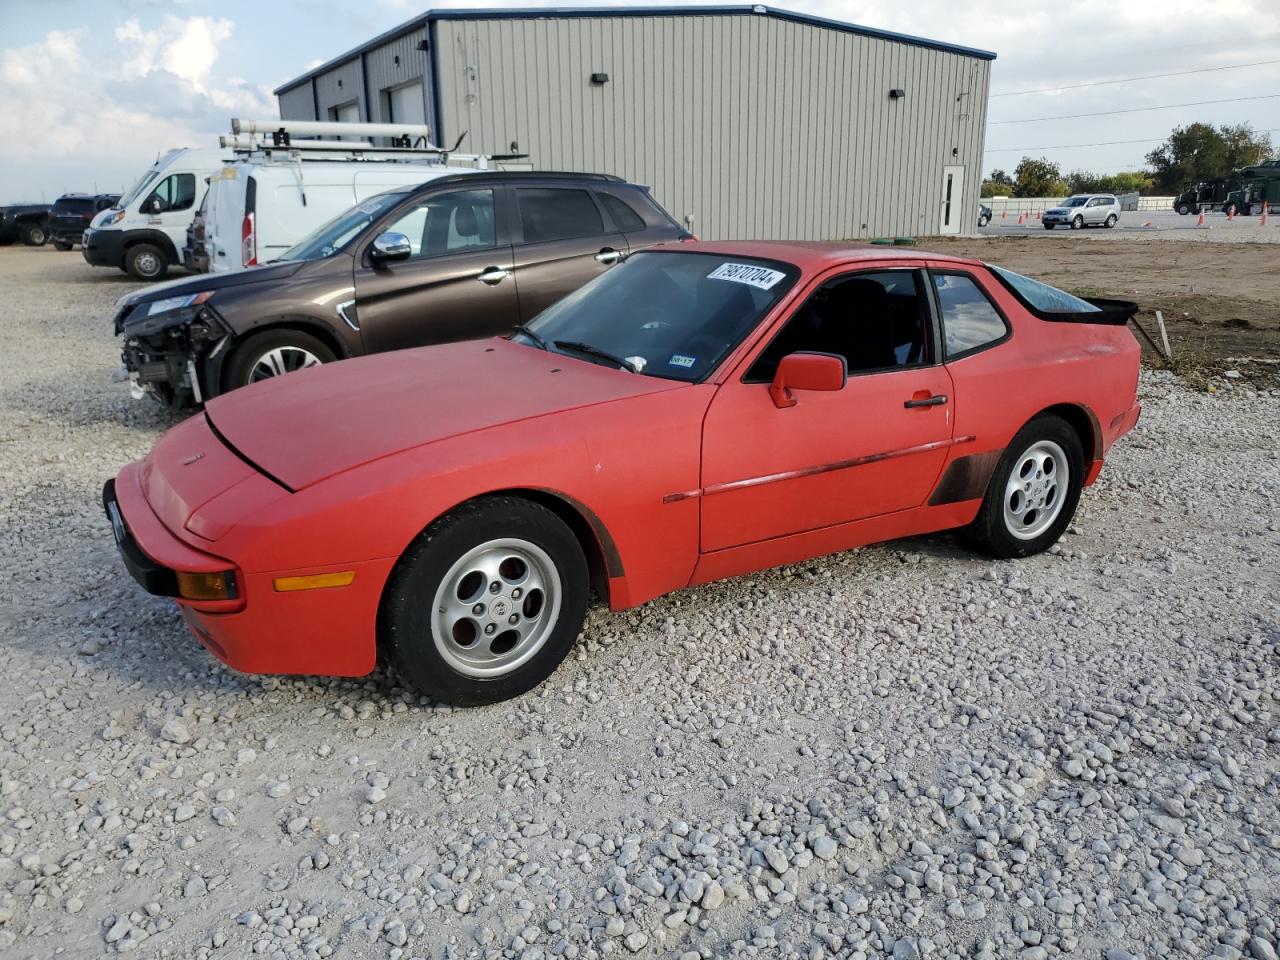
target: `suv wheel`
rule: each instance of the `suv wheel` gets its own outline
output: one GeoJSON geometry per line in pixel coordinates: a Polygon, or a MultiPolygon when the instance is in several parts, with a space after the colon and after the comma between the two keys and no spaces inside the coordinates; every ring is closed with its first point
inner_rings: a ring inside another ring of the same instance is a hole
{"type": "Polygon", "coordinates": [[[1115,214],[1110,214],[1107,218],[1105,222],[1105,228],[1114,228],[1117,222],[1118,218],[1115,214]]]}
{"type": "Polygon", "coordinates": [[[167,257],[159,247],[148,243],[140,243],[128,248],[125,257],[125,270],[138,281],[149,282],[159,280],[166,275],[168,267],[167,257]]]}
{"type": "Polygon", "coordinates": [[[40,246],[44,245],[47,239],[47,234],[43,226],[36,224],[29,224],[22,230],[22,239],[25,244],[31,246],[40,246]]]}
{"type": "Polygon", "coordinates": [[[1184,216],[1189,214],[1190,210],[1189,206],[1185,203],[1181,203],[1177,205],[1176,210],[1177,213],[1184,216]]]}
{"type": "Polygon", "coordinates": [[[1084,226],[1084,220],[1082,216],[1078,215],[1071,221],[1071,229],[1076,230],[1082,229],[1084,226]]]}
{"type": "Polygon", "coordinates": [[[52,243],[55,249],[61,251],[67,251],[72,249],[73,244],[68,241],[56,238],[53,238],[52,243]]]}
{"type": "Polygon", "coordinates": [[[337,357],[329,347],[313,335],[290,329],[279,329],[264,332],[249,338],[237,348],[230,361],[224,381],[224,392],[303,369],[335,361],[337,357]]]}

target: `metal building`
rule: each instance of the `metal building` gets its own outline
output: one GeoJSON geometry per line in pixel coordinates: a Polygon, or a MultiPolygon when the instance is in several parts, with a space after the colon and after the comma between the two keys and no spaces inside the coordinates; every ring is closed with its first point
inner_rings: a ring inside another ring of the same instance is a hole
{"type": "Polygon", "coordinates": [[[703,238],[833,239],[875,236],[945,234],[971,230],[976,222],[992,53],[757,5],[749,6],[430,11],[276,89],[282,118],[428,123],[439,144],[450,144],[465,131],[466,152],[527,153],[535,168],[609,172],[652,186],[656,197],[703,238]]]}

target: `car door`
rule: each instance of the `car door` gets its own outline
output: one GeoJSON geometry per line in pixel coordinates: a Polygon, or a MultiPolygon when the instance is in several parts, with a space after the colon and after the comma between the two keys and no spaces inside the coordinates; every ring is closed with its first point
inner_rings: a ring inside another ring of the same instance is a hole
{"type": "Polygon", "coordinates": [[[512,249],[506,241],[502,187],[491,186],[442,190],[415,199],[400,207],[362,241],[354,269],[354,296],[361,339],[367,353],[424,345],[478,338],[508,332],[518,321],[519,310],[516,289],[512,277],[512,249]],[[412,254],[405,260],[377,264],[369,254],[375,236],[396,232],[408,238],[412,254]]]}
{"type": "Polygon", "coordinates": [[[515,215],[513,255],[521,321],[527,322],[547,307],[607,270],[629,250],[625,236],[610,227],[591,191],[580,185],[528,183],[513,187],[515,215]]]}
{"type": "Polygon", "coordinates": [[[1106,199],[1099,197],[1095,197],[1090,199],[1088,207],[1086,209],[1086,221],[1092,224],[1100,224],[1104,222],[1109,211],[1106,199]]]}
{"type": "Polygon", "coordinates": [[[934,486],[952,441],[952,381],[938,361],[931,302],[921,269],[891,263],[870,269],[835,273],[820,279],[767,345],[718,390],[704,421],[702,480],[701,550],[706,553],[921,506],[934,486]],[[843,356],[849,373],[844,389],[831,392],[797,392],[795,406],[778,408],[770,397],[769,386],[781,357],[797,352],[816,352],[843,356]]]}

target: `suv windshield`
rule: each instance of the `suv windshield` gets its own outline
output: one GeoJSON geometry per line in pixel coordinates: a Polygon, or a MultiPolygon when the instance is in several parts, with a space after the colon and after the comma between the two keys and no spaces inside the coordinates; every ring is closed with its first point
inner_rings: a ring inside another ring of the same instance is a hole
{"type": "Polygon", "coordinates": [[[691,382],[703,380],[760,321],[794,283],[799,271],[795,266],[779,262],[706,253],[657,251],[638,253],[550,307],[512,337],[555,352],[656,377],[691,382]]]}
{"type": "Polygon", "coordinates": [[[1062,205],[1069,208],[1083,206],[1088,201],[1089,197],[1070,197],[1062,205]]]}
{"type": "Polygon", "coordinates": [[[277,259],[285,261],[303,261],[326,258],[341,250],[346,245],[369,224],[407,196],[407,190],[376,195],[343,212],[318,228],[277,259]]]}

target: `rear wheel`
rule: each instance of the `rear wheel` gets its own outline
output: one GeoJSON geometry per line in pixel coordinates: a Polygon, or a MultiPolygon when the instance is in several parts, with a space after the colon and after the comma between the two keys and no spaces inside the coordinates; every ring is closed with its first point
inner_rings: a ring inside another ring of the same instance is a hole
{"type": "Polygon", "coordinates": [[[278,329],[260,333],[245,340],[236,350],[229,364],[224,381],[224,391],[235,389],[257,382],[337,360],[334,352],[318,338],[305,332],[289,329],[278,329]]]}
{"type": "Polygon", "coordinates": [[[1110,214],[1107,218],[1105,222],[1105,228],[1114,228],[1119,218],[1114,214],[1110,214]]]}
{"type": "Polygon", "coordinates": [[[41,246],[45,244],[47,239],[47,233],[44,227],[39,224],[27,224],[22,230],[21,234],[22,240],[26,245],[33,246],[41,246]]]}
{"type": "Polygon", "coordinates": [[[125,256],[125,271],[139,281],[149,282],[161,279],[166,275],[168,267],[167,257],[159,247],[148,243],[139,243],[127,249],[125,256]]]}
{"type": "Polygon", "coordinates": [[[967,531],[968,536],[977,546],[1000,558],[1024,557],[1043,551],[1057,541],[1074,516],[1083,482],[1084,471],[1083,454],[1079,437],[1071,426],[1057,416],[1046,414],[1035,418],[1020,430],[1007,448],[990,480],[979,514],[967,531]]]}
{"type": "Polygon", "coordinates": [[[539,685],[559,666],[577,639],[585,615],[589,585],[587,564],[581,548],[570,528],[548,508],[516,497],[491,497],[464,504],[431,525],[401,558],[388,583],[380,615],[379,642],[393,665],[408,682],[435,700],[460,706],[491,703],[515,697],[539,685]]]}
{"type": "Polygon", "coordinates": [[[55,249],[61,251],[68,251],[72,249],[73,244],[68,241],[54,238],[52,242],[55,249]]]}

